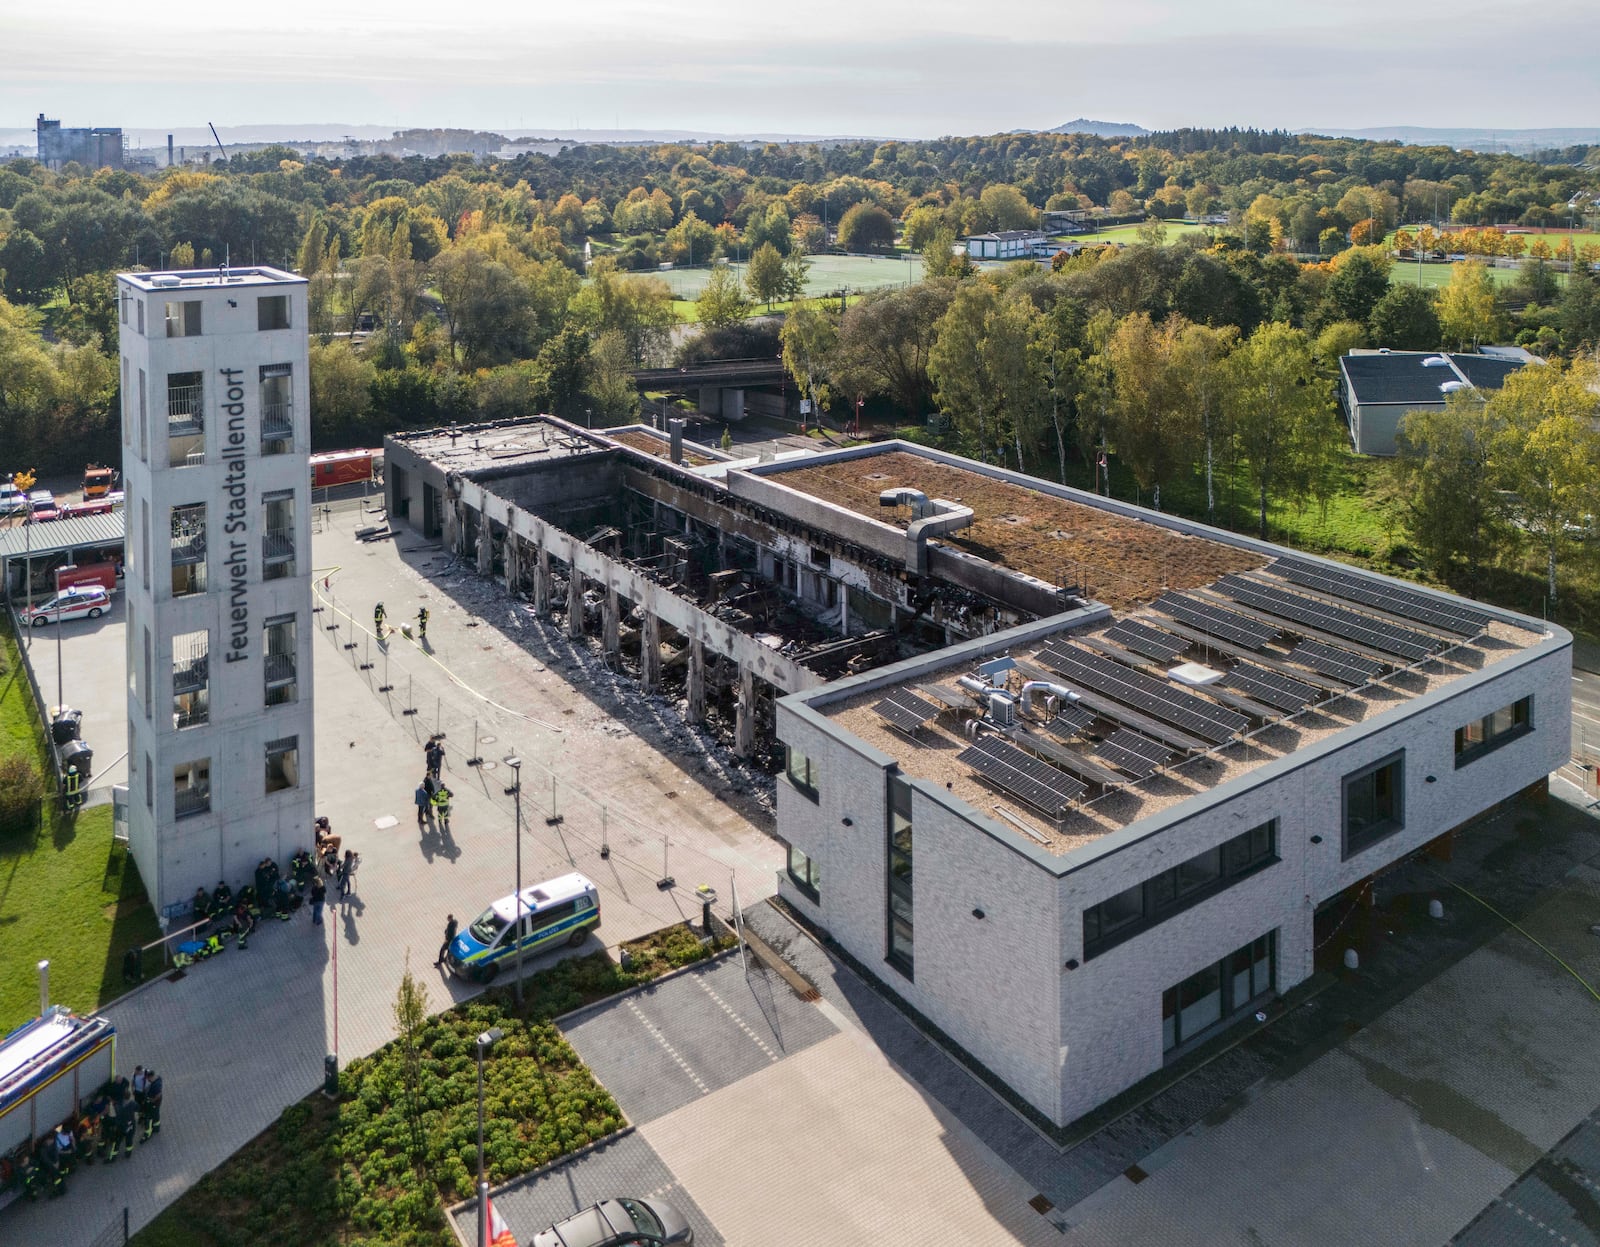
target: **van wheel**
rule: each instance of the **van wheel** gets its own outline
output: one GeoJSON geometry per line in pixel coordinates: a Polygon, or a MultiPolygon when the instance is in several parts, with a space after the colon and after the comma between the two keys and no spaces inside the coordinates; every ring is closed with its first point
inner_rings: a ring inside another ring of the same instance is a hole
{"type": "Polygon", "coordinates": [[[487,984],[493,981],[497,975],[500,968],[498,963],[491,963],[482,969],[479,973],[480,982],[487,984]]]}
{"type": "Polygon", "coordinates": [[[36,628],[43,627],[48,622],[45,616],[40,615],[35,617],[31,622],[31,626],[36,628]]]}
{"type": "Polygon", "coordinates": [[[578,947],[584,942],[587,936],[587,931],[583,929],[573,931],[567,941],[568,947],[578,947]]]}
{"type": "Polygon", "coordinates": [[[88,619],[96,619],[102,614],[102,610],[98,607],[93,607],[88,610],[87,615],[88,619]]]}

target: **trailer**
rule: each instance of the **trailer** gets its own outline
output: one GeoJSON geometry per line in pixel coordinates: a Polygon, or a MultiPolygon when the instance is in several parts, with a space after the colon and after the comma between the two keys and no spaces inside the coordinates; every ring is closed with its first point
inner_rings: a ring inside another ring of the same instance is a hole
{"type": "Polygon", "coordinates": [[[59,1004],[0,1039],[0,1178],[0,1209],[22,1194],[15,1180],[19,1155],[64,1120],[77,1121],[84,1103],[115,1076],[115,1029],[106,1018],[76,1015],[59,1004]]]}
{"type": "Polygon", "coordinates": [[[379,448],[317,453],[309,456],[312,488],[324,488],[372,481],[380,475],[384,452],[379,448]]]}

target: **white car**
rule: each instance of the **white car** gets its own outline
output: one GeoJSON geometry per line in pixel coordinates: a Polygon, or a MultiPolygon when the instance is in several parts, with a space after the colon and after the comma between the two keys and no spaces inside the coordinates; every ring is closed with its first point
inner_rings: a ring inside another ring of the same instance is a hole
{"type": "Polygon", "coordinates": [[[69,588],[30,610],[23,612],[31,627],[41,627],[48,623],[82,618],[97,619],[110,608],[110,596],[102,587],[90,585],[69,588]]]}

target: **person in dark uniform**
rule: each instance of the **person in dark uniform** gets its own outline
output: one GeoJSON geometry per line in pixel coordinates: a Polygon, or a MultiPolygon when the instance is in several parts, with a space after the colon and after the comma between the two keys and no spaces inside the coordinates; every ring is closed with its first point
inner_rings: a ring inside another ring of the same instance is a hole
{"type": "Polygon", "coordinates": [[[309,897],[311,908],[313,925],[322,925],[322,911],[326,896],[326,886],[321,876],[316,874],[311,881],[309,897]]]}
{"type": "Polygon", "coordinates": [[[447,952],[458,932],[458,924],[453,914],[449,914],[447,918],[447,922],[444,932],[444,937],[434,964],[435,968],[442,966],[447,952]]]}
{"type": "Polygon", "coordinates": [[[144,1140],[148,1141],[154,1133],[159,1133],[161,1125],[161,1116],[163,1085],[161,1077],[157,1071],[152,1069],[147,1072],[146,1095],[146,1105],[144,1113],[144,1140]]]}
{"type": "Polygon", "coordinates": [[[374,628],[377,639],[383,640],[385,633],[384,623],[386,612],[382,602],[378,602],[374,608],[374,628]]]}
{"type": "Polygon", "coordinates": [[[98,1155],[101,1162],[110,1163],[115,1160],[115,1148],[121,1136],[121,1129],[119,1119],[119,1103],[114,1087],[105,1098],[105,1106],[100,1116],[99,1145],[98,1155]]]}
{"type": "Polygon", "coordinates": [[[429,615],[428,609],[424,606],[419,608],[418,613],[418,632],[419,640],[425,640],[427,633],[427,626],[429,615]]]}

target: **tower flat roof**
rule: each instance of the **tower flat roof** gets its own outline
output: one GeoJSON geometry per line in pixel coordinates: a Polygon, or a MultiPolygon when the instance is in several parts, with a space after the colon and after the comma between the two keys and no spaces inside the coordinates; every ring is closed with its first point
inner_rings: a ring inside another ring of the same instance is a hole
{"type": "Polygon", "coordinates": [[[119,278],[141,289],[153,292],[188,289],[289,284],[305,284],[305,278],[282,270],[264,266],[254,266],[223,269],[177,270],[154,272],[126,272],[119,274],[119,278]]]}

